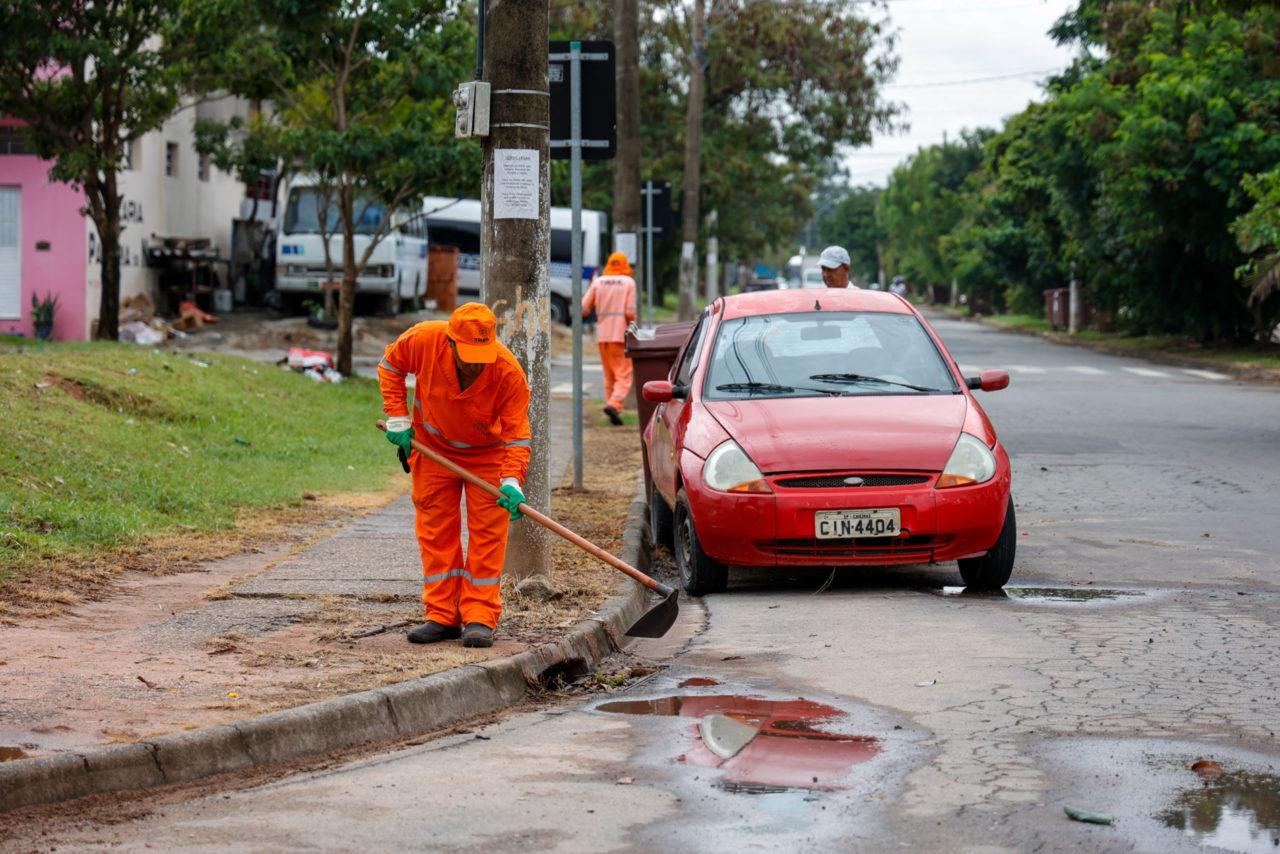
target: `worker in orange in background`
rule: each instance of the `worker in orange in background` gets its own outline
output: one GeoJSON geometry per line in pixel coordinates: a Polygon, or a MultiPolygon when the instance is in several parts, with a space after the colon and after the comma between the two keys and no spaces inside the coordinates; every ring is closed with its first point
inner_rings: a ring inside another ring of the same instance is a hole
{"type": "Polygon", "coordinates": [[[427,321],[411,327],[387,348],[377,370],[387,419],[386,437],[407,454],[413,480],[412,497],[416,510],[416,530],[423,564],[426,622],[408,633],[411,643],[432,643],[461,637],[464,647],[490,647],[501,612],[500,587],[509,523],[522,517],[518,508],[524,497],[521,489],[531,454],[531,433],[528,412],[530,393],[526,378],[514,355],[496,340],[496,316],[484,304],[468,303],[457,308],[448,321],[427,321]],[[410,448],[414,438],[501,489],[503,496],[498,501],[410,448]],[[469,541],[465,561],[461,545],[461,497],[465,487],[469,541]],[[413,416],[406,405],[406,374],[416,375],[413,416]]]}
{"type": "Polygon", "coordinates": [[[629,323],[636,319],[636,285],[625,253],[615,252],[608,257],[603,275],[593,280],[582,300],[582,314],[586,318],[594,307],[597,316],[596,335],[603,370],[606,404],[603,411],[614,425],[622,425],[621,412],[632,382],[632,362],[624,354],[625,332],[629,323]]]}

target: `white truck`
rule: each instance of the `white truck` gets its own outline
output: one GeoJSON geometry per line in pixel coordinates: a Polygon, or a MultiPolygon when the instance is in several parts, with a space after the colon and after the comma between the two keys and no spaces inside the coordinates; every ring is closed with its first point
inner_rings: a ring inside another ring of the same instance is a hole
{"type": "MultiPolygon", "coordinates": [[[[378,299],[389,314],[397,314],[406,301],[425,296],[427,287],[428,246],[426,225],[416,208],[387,212],[381,205],[358,198],[355,209],[358,218],[354,240],[357,259],[366,250],[372,237],[382,229],[386,217],[390,216],[390,226],[382,240],[376,245],[356,283],[357,299],[369,297],[378,299]]],[[[285,206],[276,243],[276,287],[287,302],[296,306],[308,295],[319,301],[329,276],[326,266],[320,216],[326,207],[315,178],[297,175],[288,184],[285,206]]],[[[327,213],[330,253],[333,269],[333,288],[341,284],[343,263],[343,237],[335,201],[329,201],[327,213]]]]}

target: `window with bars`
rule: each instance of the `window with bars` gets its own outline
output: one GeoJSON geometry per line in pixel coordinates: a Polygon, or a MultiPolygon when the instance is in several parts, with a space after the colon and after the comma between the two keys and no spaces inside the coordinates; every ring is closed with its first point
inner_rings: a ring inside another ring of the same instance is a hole
{"type": "Polygon", "coordinates": [[[0,155],[23,155],[33,153],[28,146],[24,132],[18,127],[7,126],[0,128],[0,155]]]}
{"type": "Polygon", "coordinates": [[[165,146],[165,176],[176,177],[178,173],[178,147],[177,143],[167,142],[165,146]]]}

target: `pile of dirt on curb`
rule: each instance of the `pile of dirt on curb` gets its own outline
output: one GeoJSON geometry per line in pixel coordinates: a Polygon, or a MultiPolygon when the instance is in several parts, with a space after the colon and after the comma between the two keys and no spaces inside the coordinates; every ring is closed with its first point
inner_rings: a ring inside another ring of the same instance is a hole
{"type": "MultiPolygon", "coordinates": [[[[176,349],[221,352],[254,356],[299,347],[336,353],[338,332],[309,326],[306,317],[281,317],[262,311],[246,311],[225,315],[218,327],[209,327],[192,334],[186,339],[168,342],[166,346],[176,349]]],[[[357,316],[353,321],[353,354],[357,356],[381,356],[387,346],[409,327],[424,320],[441,319],[446,316],[430,311],[401,314],[395,317],[357,316]]]]}

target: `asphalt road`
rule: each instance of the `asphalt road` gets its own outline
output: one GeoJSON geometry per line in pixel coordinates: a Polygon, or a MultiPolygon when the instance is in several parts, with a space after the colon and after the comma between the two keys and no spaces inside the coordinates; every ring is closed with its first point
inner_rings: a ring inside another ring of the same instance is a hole
{"type": "Polygon", "coordinates": [[[200,850],[740,851],[745,850],[1129,851],[1274,850],[1280,835],[1280,593],[1277,574],[1280,390],[1055,345],[945,319],[936,325],[963,366],[1009,368],[1012,386],[981,398],[1012,455],[1021,535],[1010,598],[959,595],[954,566],[800,574],[738,573],[729,592],[685,605],[681,636],[634,650],[671,665],[613,700],[647,701],[609,710],[596,700],[511,716],[486,728],[319,772],[163,808],[143,820],[58,831],[49,841],[76,848],[161,846],[200,850]],[[718,710],[762,728],[756,739],[723,764],[706,750],[697,725],[718,710]],[[1222,776],[1207,784],[1186,767],[1201,757],[1221,763],[1222,776]],[[1111,815],[1113,827],[1070,821],[1065,806],[1111,815]]]}

